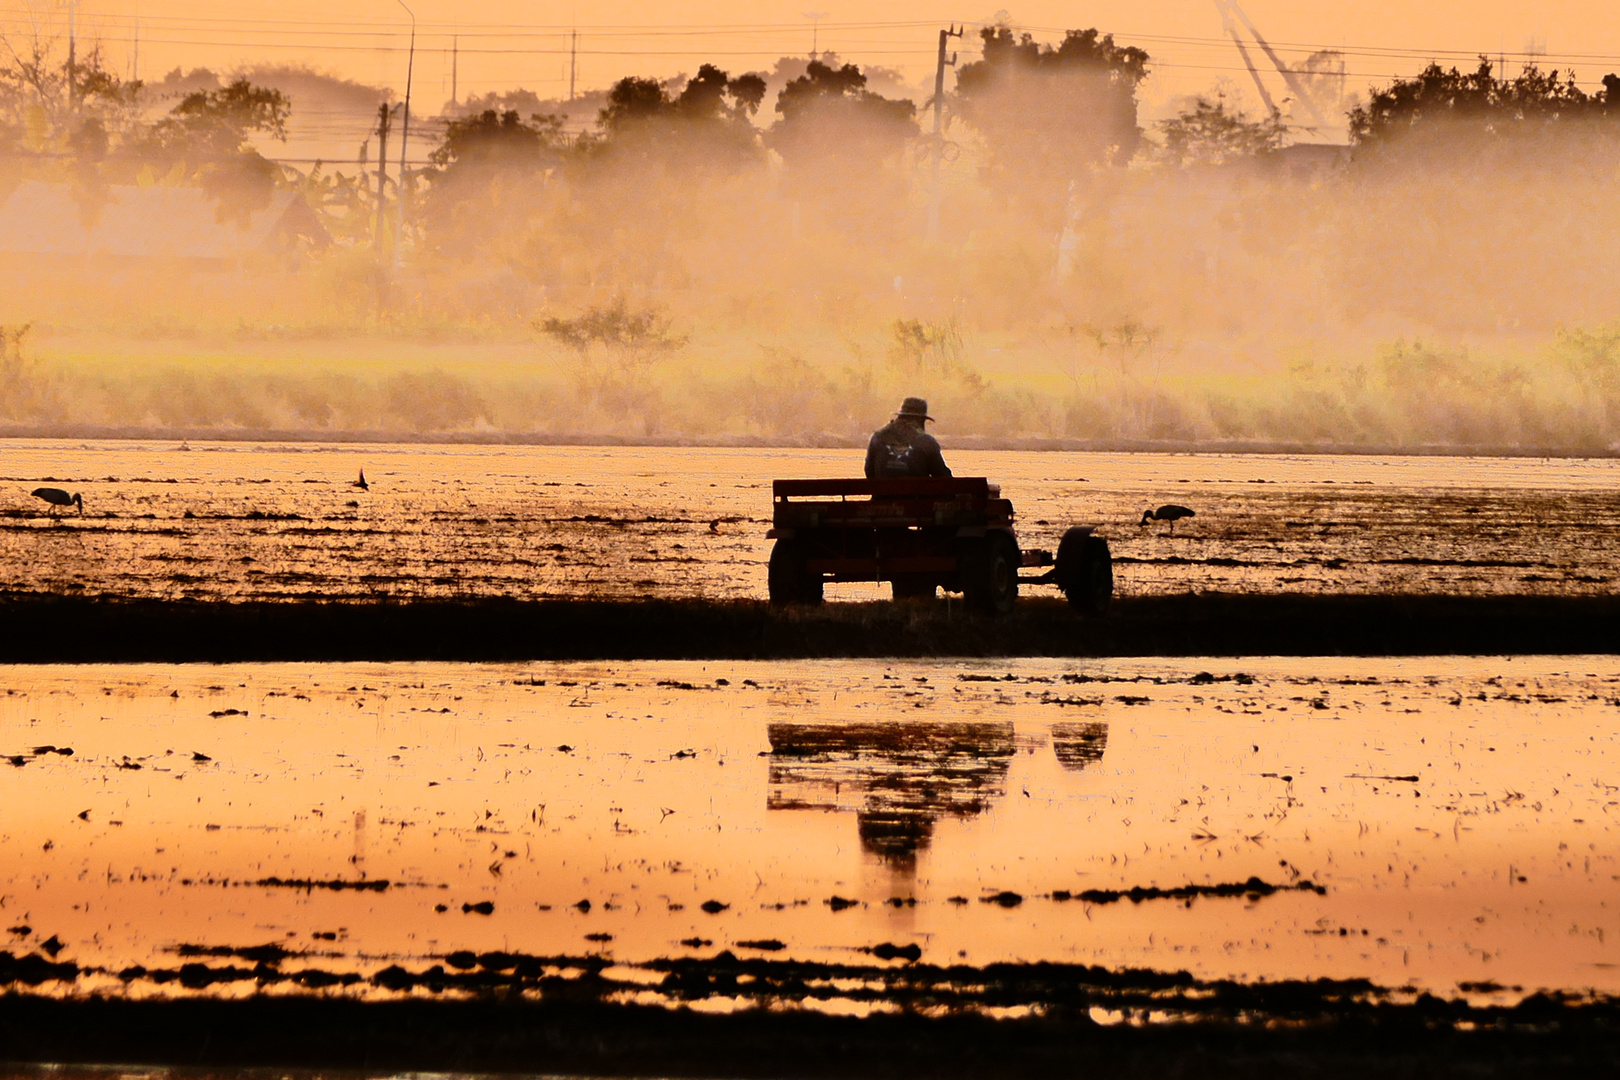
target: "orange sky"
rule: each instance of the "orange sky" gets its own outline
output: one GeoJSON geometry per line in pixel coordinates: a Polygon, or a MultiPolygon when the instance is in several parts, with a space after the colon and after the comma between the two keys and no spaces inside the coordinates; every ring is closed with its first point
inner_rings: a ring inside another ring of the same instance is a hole
{"type": "MultiPolygon", "coordinates": [[[[992,7],[891,0],[841,7],[830,0],[706,0],[677,6],[632,0],[544,5],[507,0],[490,0],[475,7],[446,0],[415,0],[419,29],[416,88],[433,107],[449,97],[451,36],[460,33],[459,88],[463,93],[526,86],[547,96],[567,93],[567,26],[581,25],[578,85],[585,90],[626,74],[671,75],[710,59],[733,71],[766,66],[774,56],[808,51],[812,29],[805,12],[824,11],[819,43],[858,63],[896,66],[915,82],[930,74],[936,26],[948,19],[983,22],[996,17],[992,7]]],[[[1464,62],[1477,51],[1523,53],[1532,38],[1544,40],[1550,65],[1572,66],[1587,85],[1620,66],[1620,17],[1613,5],[1595,2],[1533,3],[1525,0],[1284,4],[1279,0],[1249,0],[1247,12],[1287,61],[1299,60],[1317,46],[1347,51],[1352,89],[1416,70],[1430,57],[1464,62]]],[[[149,78],[180,64],[226,67],[263,60],[295,61],[365,81],[404,89],[406,16],[396,0],[247,0],[229,5],[190,0],[88,0],[78,5],[81,33],[105,39],[115,67],[130,70],[134,21],[140,19],[140,73],[149,78]]],[[[1095,25],[1148,50],[1157,61],[1148,99],[1207,89],[1223,78],[1245,89],[1249,83],[1210,0],[1105,0],[1082,6],[1042,0],[1011,8],[1010,21],[1048,36],[1064,27],[1095,25]]],[[[44,23],[65,27],[66,0],[13,0],[3,8],[14,27],[29,10],[44,23]]]]}

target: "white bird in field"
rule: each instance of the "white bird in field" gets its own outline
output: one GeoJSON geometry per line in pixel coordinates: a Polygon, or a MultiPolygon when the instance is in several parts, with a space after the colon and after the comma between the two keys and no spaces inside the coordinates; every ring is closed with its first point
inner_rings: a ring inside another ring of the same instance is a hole
{"type": "Polygon", "coordinates": [[[79,493],[70,494],[66,491],[58,488],[46,487],[41,487],[33,490],[31,494],[58,508],[64,508],[68,506],[77,505],[79,512],[83,514],[83,504],[82,497],[79,493]]]}
{"type": "Polygon", "coordinates": [[[1173,504],[1167,504],[1154,509],[1144,510],[1139,526],[1147,526],[1150,522],[1155,520],[1167,522],[1172,533],[1175,521],[1185,518],[1195,516],[1195,511],[1184,506],[1173,504]]]}

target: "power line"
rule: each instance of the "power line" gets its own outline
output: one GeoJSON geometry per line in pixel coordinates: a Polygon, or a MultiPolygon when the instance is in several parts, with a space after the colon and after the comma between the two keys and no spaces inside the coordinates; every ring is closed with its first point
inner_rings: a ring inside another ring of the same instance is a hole
{"type": "MultiPolygon", "coordinates": [[[[799,23],[754,23],[582,24],[488,23],[472,28],[460,21],[453,23],[422,22],[422,31],[442,36],[483,37],[565,37],[575,28],[596,37],[645,37],[706,36],[768,33],[795,36],[803,30],[799,23]]],[[[174,25],[174,29],[205,32],[212,26],[239,27],[262,33],[379,37],[404,34],[404,24],[386,21],[285,19],[106,14],[98,17],[100,21],[174,25]]],[[[1276,41],[1274,47],[1310,52],[1326,51],[1405,58],[1444,57],[1473,58],[1482,54],[1499,55],[1501,49],[1445,48],[1276,41]]],[[[1211,36],[1139,33],[1118,30],[1110,32],[1116,40],[1158,42],[1214,48],[1230,47],[1224,38],[1211,36]]],[[[937,20],[888,20],[878,21],[824,22],[823,28],[833,31],[923,28],[937,26],[937,20]]],[[[1620,61],[1620,53],[1535,53],[1541,59],[1620,61]]],[[[1061,35],[1073,28],[1020,23],[1013,30],[1061,35]]],[[[0,7],[0,16],[30,17],[38,13],[0,7]]],[[[173,44],[213,44],[182,39],[165,39],[173,44]]],[[[969,22],[969,26],[980,29],[997,24],[969,22]]],[[[1526,52],[1510,54],[1516,59],[1532,55],[1526,52]]]]}
{"type": "MultiPolygon", "coordinates": [[[[377,37],[403,34],[400,24],[377,22],[210,18],[201,20],[177,16],[141,15],[140,20],[147,23],[170,22],[178,29],[206,32],[213,25],[249,28],[262,33],[377,37]]],[[[576,28],[595,38],[624,37],[712,36],[771,33],[794,37],[803,29],[798,23],[688,24],[582,24],[576,28]]],[[[1467,59],[1484,53],[1499,54],[1500,49],[1454,48],[1336,44],[1278,41],[1271,44],[1292,51],[1316,52],[1321,51],[1413,58],[1445,56],[1467,59]]],[[[471,29],[464,23],[421,23],[423,34],[435,32],[444,37],[567,37],[575,27],[571,24],[494,23],[471,29]]],[[[1158,42],[1222,49],[1230,47],[1225,38],[1115,31],[1111,35],[1118,40],[1158,42]]],[[[821,24],[830,31],[934,27],[935,20],[895,20],[821,24]]],[[[1547,59],[1620,60],[1620,54],[1602,53],[1534,54],[1547,59]]],[[[1067,27],[1018,25],[1014,30],[1058,34],[1069,32],[1067,27]]],[[[133,21],[134,16],[103,16],[108,19],[133,21]]],[[[995,24],[969,23],[979,29],[995,24]]],[[[194,43],[184,39],[168,39],[176,43],[194,43]]],[[[1532,54],[1514,52],[1515,59],[1532,54]]]]}
{"type": "MultiPolygon", "coordinates": [[[[390,56],[407,50],[397,39],[405,32],[400,24],[380,22],[210,18],[140,15],[139,40],[150,48],[161,46],[245,50],[293,50],[390,56]],[[230,27],[218,34],[239,34],[244,30],[267,35],[377,39],[364,42],[239,40],[235,38],[208,38],[214,27],[230,27]]],[[[425,24],[428,28],[442,26],[459,36],[480,39],[529,39],[535,43],[505,47],[477,43],[464,49],[471,55],[554,58],[570,53],[570,27],[520,23],[490,24],[470,30],[463,24],[425,24]],[[555,47],[547,47],[535,39],[555,40],[555,47]]],[[[583,26],[593,39],[606,38],[615,41],[748,35],[798,39],[803,27],[796,23],[712,24],[668,24],[583,26]]],[[[1480,54],[1476,49],[1427,50],[1375,45],[1329,45],[1281,41],[1274,46],[1291,54],[1329,52],[1375,60],[1423,63],[1470,59],[1480,54]]],[[[792,45],[716,49],[694,45],[690,48],[589,48],[583,51],[595,57],[702,58],[779,58],[798,54],[792,45]]],[[[856,38],[833,42],[838,51],[860,57],[895,58],[930,55],[934,50],[890,39],[856,38]]],[[[1158,43],[1180,49],[1223,51],[1231,46],[1224,39],[1191,35],[1114,33],[1116,40],[1158,43]]],[[[1176,59],[1173,54],[1149,60],[1149,70],[1237,73],[1245,69],[1236,65],[1176,59]]],[[[935,26],[931,21],[892,20],[823,24],[830,31],[901,30],[935,26]]],[[[1515,53],[1513,60],[1534,60],[1546,66],[1574,61],[1620,62],[1620,55],[1601,53],[1537,54],[1515,53]]],[[[1359,70],[1343,72],[1346,77],[1375,80],[1410,78],[1412,72],[1359,70]]],[[[1019,32],[1064,33],[1066,28],[1018,25],[1019,32]]],[[[129,36],[105,35],[101,41],[132,45],[137,40],[133,29],[129,36]]],[[[555,83],[563,80],[524,73],[524,83],[555,83]]],[[[103,21],[136,23],[134,16],[102,16],[103,21]]],[[[15,9],[0,9],[0,16],[21,14],[15,9]]]]}

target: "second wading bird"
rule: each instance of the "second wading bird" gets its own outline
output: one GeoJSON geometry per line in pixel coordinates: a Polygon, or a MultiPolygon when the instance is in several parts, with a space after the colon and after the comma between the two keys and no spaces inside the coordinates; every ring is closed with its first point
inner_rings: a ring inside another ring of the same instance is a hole
{"type": "Polygon", "coordinates": [[[1179,519],[1195,516],[1195,511],[1184,506],[1173,504],[1167,504],[1154,509],[1145,510],[1138,525],[1144,527],[1154,520],[1167,522],[1169,526],[1169,531],[1173,532],[1174,524],[1179,519]]]}
{"type": "Polygon", "coordinates": [[[79,512],[83,514],[83,505],[82,496],[77,493],[70,494],[65,490],[49,487],[42,487],[34,489],[31,494],[35,497],[43,500],[55,508],[63,508],[77,504],[79,512]]]}

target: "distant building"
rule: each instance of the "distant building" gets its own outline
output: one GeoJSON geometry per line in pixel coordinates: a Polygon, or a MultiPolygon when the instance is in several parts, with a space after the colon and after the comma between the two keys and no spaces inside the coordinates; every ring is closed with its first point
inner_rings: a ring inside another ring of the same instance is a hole
{"type": "Polygon", "coordinates": [[[19,255],[175,260],[223,266],[260,256],[291,252],[303,247],[324,247],[332,241],[316,215],[296,193],[276,190],[265,208],[252,212],[243,220],[221,215],[217,201],[199,187],[112,186],[97,194],[88,206],[84,195],[68,184],[26,181],[0,201],[0,253],[19,255]]]}

